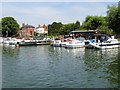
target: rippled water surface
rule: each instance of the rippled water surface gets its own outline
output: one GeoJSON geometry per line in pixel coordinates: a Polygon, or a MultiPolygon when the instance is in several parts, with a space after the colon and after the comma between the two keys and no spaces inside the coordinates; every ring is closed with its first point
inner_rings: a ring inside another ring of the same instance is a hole
{"type": "Polygon", "coordinates": [[[82,48],[74,49],[67,49],[58,47],[44,46],[35,46],[30,47],[22,47],[18,48],[8,47],[3,47],[2,52],[2,84],[3,88],[15,88],[13,87],[22,88],[46,88],[55,87],[60,88],[64,87],[71,88],[112,88],[119,87],[118,72],[118,63],[120,52],[118,48],[114,49],[100,50],[95,50],[82,48]]]}

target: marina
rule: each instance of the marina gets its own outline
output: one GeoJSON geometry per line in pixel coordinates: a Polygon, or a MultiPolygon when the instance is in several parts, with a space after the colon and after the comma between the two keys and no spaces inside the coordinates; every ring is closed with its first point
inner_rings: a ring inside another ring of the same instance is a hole
{"type": "Polygon", "coordinates": [[[120,50],[120,5],[120,1],[111,2],[101,1],[96,2],[95,0],[86,2],[82,1],[77,1],[73,2],[71,1],[49,2],[16,2],[5,2],[3,1],[1,2],[2,14],[0,21],[0,67],[0,89],[5,90],[37,90],[46,89],[50,90],[63,89],[67,90],[68,89],[72,90],[91,89],[119,90],[120,88],[119,70],[120,50]]]}
{"type": "MultiPolygon", "coordinates": [[[[87,40],[86,41],[84,37],[74,38],[75,39],[71,38],[67,38],[63,39],[62,40],[58,38],[54,39],[36,40],[38,39],[34,40],[33,39],[31,40],[18,39],[14,38],[1,38],[1,44],[6,45],[12,45],[16,47],[17,46],[31,46],[46,45],[50,45],[54,47],[58,47],[73,48],[81,48],[83,47],[91,49],[104,49],[115,48],[119,48],[120,46],[120,41],[117,40],[119,39],[115,39],[114,36],[110,37],[108,35],[104,34],[103,35],[101,34],[102,35],[98,37],[100,38],[97,37],[99,39],[95,39],[91,38],[87,40]]],[[[94,36],[95,38],[96,38],[96,36],[94,36]]]]}

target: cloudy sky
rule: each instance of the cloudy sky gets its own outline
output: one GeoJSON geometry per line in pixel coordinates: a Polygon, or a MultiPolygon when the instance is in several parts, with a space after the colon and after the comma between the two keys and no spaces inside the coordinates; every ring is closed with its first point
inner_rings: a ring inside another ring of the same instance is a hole
{"type": "Polygon", "coordinates": [[[69,2],[65,0],[64,2],[54,2],[54,0],[50,2],[44,0],[44,2],[30,1],[25,0],[27,1],[26,2],[22,1],[23,2],[17,2],[6,0],[8,1],[0,3],[1,4],[2,4],[2,11],[1,10],[2,15],[1,18],[5,17],[6,16],[11,16],[15,18],[21,26],[22,23],[29,24],[36,26],[40,24],[41,25],[45,24],[47,25],[52,23],[53,22],[61,22],[65,24],[68,23],[72,23],[77,21],[78,19],[81,22],[83,22],[86,16],[89,15],[100,15],[105,16],[106,14],[108,4],[109,5],[115,5],[119,2],[100,2],[100,0],[97,1],[99,2],[94,2],[98,0],[92,0],[92,2],[82,2],[74,1],[76,2],[69,1],[69,2]]]}

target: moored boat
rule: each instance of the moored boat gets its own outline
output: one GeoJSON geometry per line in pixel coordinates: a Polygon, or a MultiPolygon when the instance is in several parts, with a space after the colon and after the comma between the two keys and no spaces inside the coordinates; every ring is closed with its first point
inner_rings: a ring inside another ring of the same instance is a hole
{"type": "Polygon", "coordinates": [[[61,41],[59,38],[55,38],[57,39],[51,41],[51,46],[58,47],[60,47],[61,41]]]}
{"type": "Polygon", "coordinates": [[[46,40],[38,40],[40,41],[36,40],[38,41],[34,40],[25,40],[18,43],[19,46],[31,46],[44,45],[50,45],[50,41],[46,40]]]}
{"type": "Polygon", "coordinates": [[[16,45],[17,43],[17,39],[15,38],[11,38],[10,42],[9,40],[9,45],[16,45]]]}
{"type": "Polygon", "coordinates": [[[68,39],[64,39],[60,44],[61,47],[64,47],[71,42],[72,42],[72,39],[70,38],[66,38],[68,39]]]}
{"type": "Polygon", "coordinates": [[[99,37],[101,38],[100,39],[96,41],[92,42],[89,40],[87,41],[89,42],[85,42],[85,47],[87,48],[89,48],[94,49],[92,48],[99,49],[105,49],[112,48],[116,48],[120,47],[120,43],[116,38],[115,40],[114,36],[110,37],[107,35],[103,35],[99,37]]]}
{"type": "Polygon", "coordinates": [[[73,39],[72,41],[67,44],[66,44],[65,48],[79,48],[84,47],[85,43],[84,42],[79,40],[73,39]]]}
{"type": "Polygon", "coordinates": [[[0,44],[3,43],[3,39],[4,38],[0,37],[0,44]]]}
{"type": "Polygon", "coordinates": [[[9,45],[10,38],[3,38],[3,44],[8,44],[9,45]]]}

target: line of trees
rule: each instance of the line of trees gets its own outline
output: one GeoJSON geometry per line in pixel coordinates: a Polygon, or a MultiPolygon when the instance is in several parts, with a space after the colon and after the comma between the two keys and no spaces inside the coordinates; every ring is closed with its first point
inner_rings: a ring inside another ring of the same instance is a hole
{"type": "Polygon", "coordinates": [[[75,22],[77,23],[62,24],[61,22],[57,23],[58,22],[53,22],[52,24],[48,25],[49,33],[49,35],[64,35],[69,33],[74,30],[97,30],[103,33],[111,34],[115,34],[120,36],[120,1],[117,6],[113,5],[107,7],[108,11],[106,12],[107,14],[107,16],[103,17],[105,16],[86,16],[85,20],[80,27],[80,22],[78,21],[75,22]]]}
{"type": "Polygon", "coordinates": [[[118,6],[112,5],[114,6],[108,6],[108,7],[107,15],[108,27],[113,30],[113,32],[117,34],[118,36],[120,33],[120,3],[119,1],[118,6]]]}
{"type": "Polygon", "coordinates": [[[75,30],[79,29],[80,27],[80,22],[78,21],[76,21],[76,23],[63,24],[60,22],[56,23],[58,22],[53,22],[52,24],[48,25],[49,35],[63,35],[67,34],[72,31],[75,30]]]}
{"type": "MultiPolygon", "coordinates": [[[[106,13],[107,13],[107,16],[103,17],[104,16],[86,16],[85,20],[82,24],[81,26],[79,21],[78,19],[75,23],[63,24],[60,22],[53,22],[53,23],[48,25],[49,35],[55,35],[53,36],[62,35],[69,34],[71,31],[76,30],[99,30],[101,32],[110,34],[113,33],[120,36],[120,1],[117,6],[114,5],[108,6],[107,10],[108,9],[106,13]]],[[[11,37],[12,36],[16,35],[20,27],[19,26],[19,25],[16,20],[12,17],[5,17],[0,20],[0,31],[1,31],[3,36],[7,36],[6,35],[11,37]]]]}

